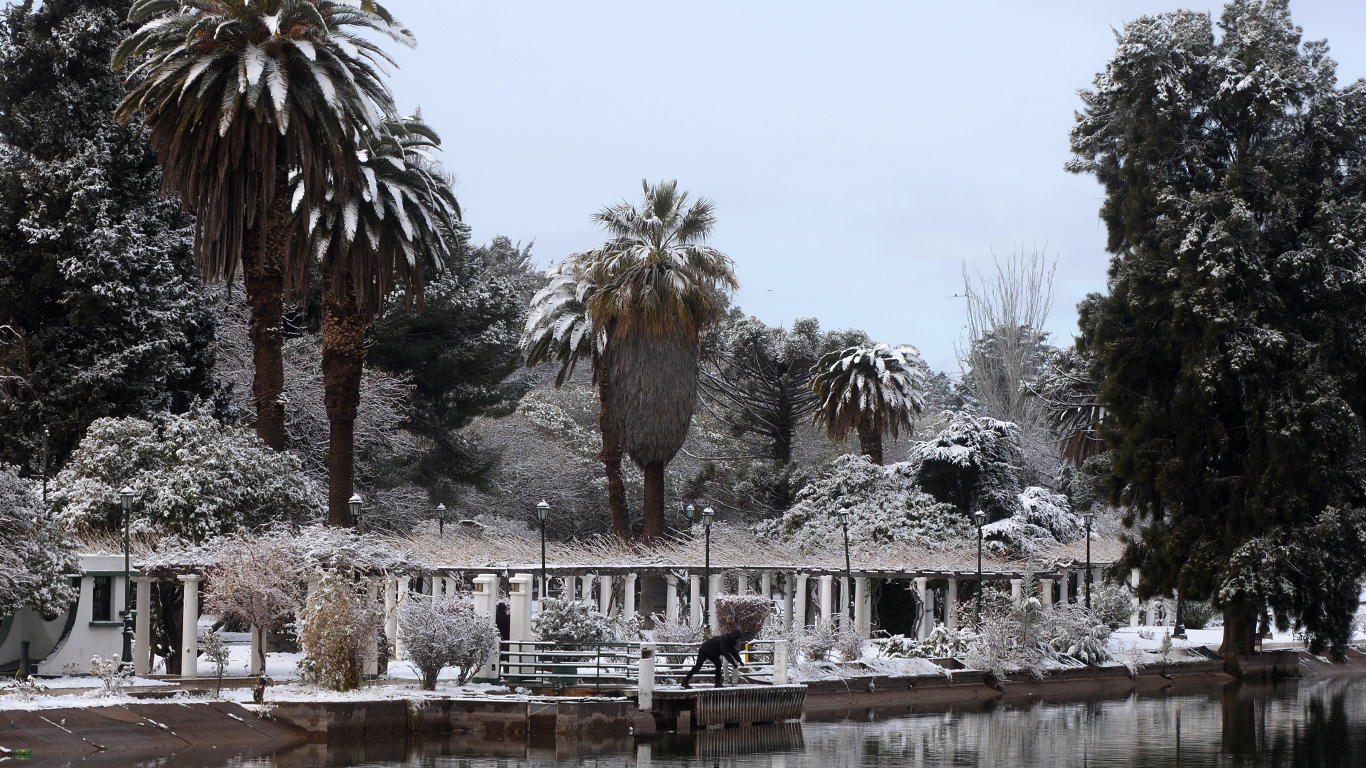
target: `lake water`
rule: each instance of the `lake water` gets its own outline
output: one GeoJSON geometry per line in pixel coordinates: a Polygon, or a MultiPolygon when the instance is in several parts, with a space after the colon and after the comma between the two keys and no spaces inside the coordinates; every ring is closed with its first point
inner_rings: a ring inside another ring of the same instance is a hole
{"type": "Polygon", "coordinates": [[[191,768],[257,768],[369,766],[376,768],[512,768],[516,766],[596,766],[630,768],[693,766],[856,768],[879,766],[915,767],[968,766],[1025,768],[1067,766],[1104,768],[1113,766],[1202,768],[1207,766],[1335,768],[1366,767],[1366,681],[1356,680],[1192,690],[1129,697],[1031,701],[993,706],[857,711],[768,728],[710,730],[690,736],[664,735],[636,740],[532,744],[483,741],[466,737],[427,743],[366,745],[348,748],[312,746],[274,755],[179,759],[154,764],[191,768]]]}

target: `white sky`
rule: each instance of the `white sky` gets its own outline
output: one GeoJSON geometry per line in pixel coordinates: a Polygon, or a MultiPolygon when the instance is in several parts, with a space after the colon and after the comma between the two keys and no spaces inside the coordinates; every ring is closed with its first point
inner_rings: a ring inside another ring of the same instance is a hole
{"type": "MultiPolygon", "coordinates": [[[[641,179],[678,178],[682,187],[715,201],[719,220],[712,243],[734,259],[742,286],[735,301],[771,325],[815,315],[825,328],[859,327],[881,342],[916,344],[932,368],[951,371],[963,324],[961,263],[988,269],[991,255],[1038,247],[1059,258],[1051,329],[1062,342],[1075,330],[1074,306],[1087,292],[1103,290],[1108,259],[1097,183],[1062,171],[1079,88],[1086,87],[1115,50],[1112,29],[1137,16],[1180,8],[1181,0],[930,3],[687,2],[472,2],[389,0],[385,5],[419,37],[417,50],[400,50],[393,84],[401,110],[420,108],[444,139],[446,165],[461,180],[456,190],[477,243],[499,234],[527,242],[543,265],[602,242],[589,216],[604,205],[639,197],[641,179]]],[[[1301,0],[1290,6],[1307,39],[1328,38],[1343,83],[1366,75],[1366,2],[1301,0]]],[[[1194,6],[1219,13],[1220,3],[1194,6]]]]}

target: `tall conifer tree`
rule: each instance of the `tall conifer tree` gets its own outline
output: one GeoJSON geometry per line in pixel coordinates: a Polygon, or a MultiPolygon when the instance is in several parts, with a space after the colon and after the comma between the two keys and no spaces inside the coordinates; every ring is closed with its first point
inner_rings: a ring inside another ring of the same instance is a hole
{"type": "Polygon", "coordinates": [[[1096,360],[1104,440],[1112,447],[1112,499],[1125,506],[1140,532],[1121,565],[1142,568],[1141,594],[1213,598],[1225,611],[1225,653],[1251,653],[1256,631],[1273,616],[1280,626],[1301,625],[1315,649],[1346,644],[1363,572],[1363,415],[1366,411],[1366,212],[1363,152],[1366,148],[1366,82],[1339,88],[1325,42],[1303,43],[1283,0],[1227,4],[1216,33],[1209,15],[1184,11],[1139,19],[1125,26],[1115,55],[1090,91],[1072,134],[1072,172],[1095,174],[1107,192],[1100,216],[1107,223],[1112,260],[1107,294],[1082,304],[1083,346],[1096,360]]]}
{"type": "Polygon", "coordinates": [[[6,8],[0,21],[0,267],[0,321],[22,334],[27,363],[26,382],[10,389],[16,396],[0,413],[0,458],[35,469],[44,425],[50,428],[54,464],[71,451],[95,418],[187,410],[197,398],[218,402],[219,391],[211,376],[214,326],[209,301],[195,271],[190,249],[193,219],[159,194],[160,173],[143,129],[116,124],[113,111],[125,92],[122,77],[109,69],[110,54],[127,32],[128,0],[49,0],[35,9],[33,1],[6,8]]]}

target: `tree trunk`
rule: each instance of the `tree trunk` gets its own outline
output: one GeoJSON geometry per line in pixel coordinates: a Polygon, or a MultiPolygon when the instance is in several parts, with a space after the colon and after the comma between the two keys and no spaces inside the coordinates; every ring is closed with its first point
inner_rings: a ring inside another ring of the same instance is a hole
{"type": "Polygon", "coordinates": [[[642,541],[647,546],[653,546],[656,540],[664,534],[664,474],[665,464],[661,462],[647,464],[643,467],[644,479],[643,524],[642,541]]]}
{"type": "Polygon", "coordinates": [[[864,415],[859,418],[857,425],[857,430],[862,453],[870,459],[874,464],[883,465],[883,451],[881,431],[877,428],[872,419],[864,415]]]}
{"type": "Polygon", "coordinates": [[[250,309],[249,336],[253,346],[254,374],[251,405],[256,408],[256,435],[275,451],[284,449],[284,421],[282,344],[283,340],[283,293],[289,235],[286,226],[288,207],[287,173],[279,168],[270,205],[263,219],[259,219],[244,233],[242,260],[246,295],[250,309]]]}
{"type": "Polygon", "coordinates": [[[360,385],[365,353],[364,338],[368,320],[361,311],[350,275],[342,275],[335,289],[330,275],[322,275],[322,364],[325,404],[330,430],[328,492],[328,524],[337,527],[351,527],[355,525],[348,502],[353,493],[354,469],[354,426],[360,398],[360,385]]]}
{"type": "Polygon", "coordinates": [[[1257,625],[1255,612],[1248,610],[1240,610],[1235,606],[1224,606],[1224,627],[1223,640],[1219,651],[1220,655],[1226,657],[1238,655],[1249,656],[1255,653],[1257,625]]]}
{"type": "Polygon", "coordinates": [[[623,453],[609,410],[611,402],[609,376],[606,365],[601,365],[598,375],[598,380],[600,399],[600,426],[602,434],[602,449],[600,455],[608,482],[609,504],[613,533],[621,542],[630,542],[632,538],[631,526],[624,483],[621,468],[623,453]]]}

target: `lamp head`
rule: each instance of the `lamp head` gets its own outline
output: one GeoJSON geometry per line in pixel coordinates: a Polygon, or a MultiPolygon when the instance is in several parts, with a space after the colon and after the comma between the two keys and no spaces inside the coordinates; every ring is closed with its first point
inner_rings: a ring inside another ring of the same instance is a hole
{"type": "Polygon", "coordinates": [[[840,523],[843,528],[848,528],[850,520],[850,514],[847,509],[841,509],[838,514],[839,514],[840,523]]]}
{"type": "Polygon", "coordinates": [[[980,528],[985,525],[987,516],[985,512],[981,510],[973,512],[973,520],[976,527],[980,528]]]}
{"type": "Polygon", "coordinates": [[[352,497],[349,500],[350,511],[353,519],[359,516],[362,506],[362,499],[358,493],[353,493],[352,497]]]}
{"type": "Polygon", "coordinates": [[[551,506],[543,499],[537,506],[537,515],[539,520],[543,522],[547,520],[548,514],[551,506]]]}
{"type": "Polygon", "coordinates": [[[437,509],[437,513],[440,520],[444,521],[447,514],[447,509],[444,503],[439,503],[437,509]]]}
{"type": "Polygon", "coordinates": [[[686,515],[690,523],[691,523],[694,518],[695,514],[695,506],[691,504],[688,504],[685,509],[686,515]]]}
{"type": "Polygon", "coordinates": [[[126,485],[120,492],[121,506],[125,512],[130,511],[134,496],[134,492],[132,488],[126,485]]]}
{"type": "Polygon", "coordinates": [[[704,526],[710,528],[712,524],[715,513],[712,508],[709,507],[704,509],[702,513],[704,526]]]}
{"type": "Polygon", "coordinates": [[[1095,515],[1091,512],[1086,512],[1083,516],[1085,522],[1088,527],[1090,527],[1094,521],[1095,515]]]}

